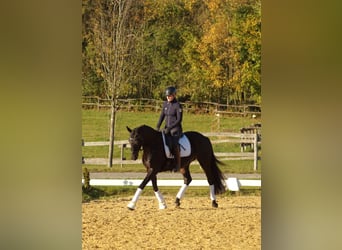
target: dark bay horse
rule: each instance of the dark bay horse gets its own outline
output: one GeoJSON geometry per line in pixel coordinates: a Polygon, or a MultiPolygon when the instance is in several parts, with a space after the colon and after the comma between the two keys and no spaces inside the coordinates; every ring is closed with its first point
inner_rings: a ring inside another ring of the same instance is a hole
{"type": "MultiPolygon", "coordinates": [[[[166,157],[164,147],[162,133],[146,125],[143,125],[133,129],[127,128],[130,133],[129,141],[131,146],[132,160],[137,160],[140,149],[142,148],[143,152],[142,161],[147,171],[147,173],[144,179],[136,191],[134,196],[128,205],[129,209],[134,210],[140,195],[147,184],[151,179],[154,192],[159,202],[159,208],[162,209],[167,208],[163,197],[158,189],[157,182],[157,173],[165,171],[171,171],[174,167],[174,159],[170,159],[166,157]]],[[[212,145],[209,139],[198,132],[191,131],[183,133],[189,138],[191,146],[191,154],[187,157],[181,157],[181,163],[182,167],[180,170],[183,176],[184,182],[176,196],[175,205],[180,207],[180,201],[192,180],[189,170],[189,166],[191,162],[197,159],[205,173],[210,187],[210,199],[211,197],[213,207],[218,207],[215,194],[223,194],[226,190],[226,185],[225,178],[218,166],[218,164],[222,164],[215,156],[213,150],[212,145]]]]}

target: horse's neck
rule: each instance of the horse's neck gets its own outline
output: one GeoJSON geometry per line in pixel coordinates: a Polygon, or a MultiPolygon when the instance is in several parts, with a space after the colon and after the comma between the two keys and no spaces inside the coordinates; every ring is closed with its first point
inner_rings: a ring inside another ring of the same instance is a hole
{"type": "Polygon", "coordinates": [[[160,133],[159,133],[156,131],[148,127],[147,127],[145,132],[144,135],[144,143],[143,147],[149,147],[149,148],[154,145],[156,144],[156,142],[158,139],[160,133]]]}

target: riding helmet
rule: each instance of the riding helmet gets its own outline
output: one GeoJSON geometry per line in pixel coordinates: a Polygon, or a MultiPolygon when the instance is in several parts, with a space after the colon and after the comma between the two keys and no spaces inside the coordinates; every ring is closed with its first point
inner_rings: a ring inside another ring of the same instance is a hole
{"type": "Polygon", "coordinates": [[[176,88],[172,86],[170,88],[169,86],[166,90],[166,96],[173,95],[177,94],[176,93],[176,88]]]}

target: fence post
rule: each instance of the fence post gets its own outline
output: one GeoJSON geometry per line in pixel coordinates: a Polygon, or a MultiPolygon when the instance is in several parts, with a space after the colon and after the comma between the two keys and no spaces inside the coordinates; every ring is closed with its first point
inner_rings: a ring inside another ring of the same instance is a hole
{"type": "Polygon", "coordinates": [[[89,172],[87,168],[85,168],[83,173],[84,179],[84,187],[86,190],[90,188],[90,176],[89,172]]]}
{"type": "Polygon", "coordinates": [[[258,167],[258,146],[257,148],[258,136],[256,132],[254,135],[254,171],[256,171],[258,167]]]}
{"type": "Polygon", "coordinates": [[[124,149],[126,148],[126,144],[125,143],[121,145],[121,169],[123,166],[123,162],[122,161],[127,159],[124,157],[124,149]]]}

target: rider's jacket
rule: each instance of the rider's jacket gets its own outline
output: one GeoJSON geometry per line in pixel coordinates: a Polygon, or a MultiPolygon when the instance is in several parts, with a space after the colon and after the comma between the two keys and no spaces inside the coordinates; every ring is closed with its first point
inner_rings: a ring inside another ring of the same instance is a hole
{"type": "Polygon", "coordinates": [[[174,98],[173,101],[169,102],[168,101],[164,101],[159,120],[157,124],[157,128],[159,129],[164,119],[165,119],[165,128],[171,128],[170,132],[172,136],[180,136],[182,133],[182,115],[183,115],[182,111],[182,107],[180,103],[178,102],[176,98],[174,98]]]}

